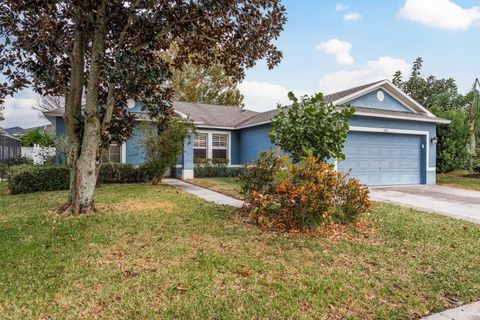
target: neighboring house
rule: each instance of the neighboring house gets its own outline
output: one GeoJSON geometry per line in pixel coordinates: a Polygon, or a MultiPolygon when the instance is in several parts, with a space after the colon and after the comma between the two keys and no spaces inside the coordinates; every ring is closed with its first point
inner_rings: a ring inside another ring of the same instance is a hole
{"type": "Polygon", "coordinates": [[[21,156],[21,143],[19,139],[7,133],[4,129],[0,128],[0,163],[7,162],[21,156]]]}
{"type": "MultiPolygon", "coordinates": [[[[335,163],[338,170],[346,172],[351,171],[351,175],[367,185],[434,184],[436,172],[436,126],[440,124],[449,124],[448,120],[438,118],[396,87],[388,79],[324,96],[326,101],[340,107],[349,103],[357,110],[349,121],[350,129],[344,150],[347,160],[335,163]]],[[[192,143],[185,143],[184,150],[177,166],[177,174],[186,179],[193,177],[194,157],[205,158],[227,158],[231,166],[237,166],[256,159],[261,152],[273,147],[268,136],[272,118],[279,111],[275,110],[259,113],[234,107],[178,102],[174,102],[174,110],[183,117],[189,117],[194,121],[197,131],[192,143]]],[[[144,162],[144,154],[139,144],[142,134],[140,129],[136,128],[130,140],[121,145],[112,145],[105,157],[115,162],[138,164],[144,162]]],[[[57,127],[57,135],[64,135],[63,112],[45,112],[46,117],[57,127]]],[[[137,103],[130,111],[141,114],[141,104],[137,103]]]]}
{"type": "Polygon", "coordinates": [[[45,125],[39,126],[25,129],[18,126],[7,128],[5,130],[8,134],[13,135],[21,135],[27,132],[28,131],[39,129],[43,129],[45,133],[55,133],[55,126],[51,124],[47,124],[45,125]]]}

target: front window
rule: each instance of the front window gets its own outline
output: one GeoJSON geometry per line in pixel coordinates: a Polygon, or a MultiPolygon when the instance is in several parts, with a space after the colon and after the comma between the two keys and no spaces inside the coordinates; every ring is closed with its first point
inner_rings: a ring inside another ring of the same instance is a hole
{"type": "Polygon", "coordinates": [[[195,135],[194,144],[194,157],[197,158],[207,158],[207,154],[208,136],[206,133],[198,133],[195,135]]]}
{"type": "Polygon", "coordinates": [[[228,135],[226,134],[212,134],[212,158],[216,158],[227,159],[228,141],[228,135]]]}
{"type": "Polygon", "coordinates": [[[121,145],[117,143],[113,143],[103,152],[102,157],[102,161],[105,162],[120,163],[121,161],[121,145]]]}

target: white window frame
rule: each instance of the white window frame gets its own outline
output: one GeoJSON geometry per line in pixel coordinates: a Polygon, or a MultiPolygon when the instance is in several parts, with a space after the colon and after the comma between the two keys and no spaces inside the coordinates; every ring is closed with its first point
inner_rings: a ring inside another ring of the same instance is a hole
{"type": "Polygon", "coordinates": [[[200,133],[207,134],[207,159],[212,159],[213,141],[213,134],[220,134],[227,135],[227,159],[229,163],[228,167],[229,165],[230,167],[231,159],[231,132],[229,131],[219,131],[201,130],[197,130],[197,133],[200,133]]]}
{"type": "Polygon", "coordinates": [[[126,142],[124,142],[120,144],[120,162],[118,163],[126,163],[126,142]]]}
{"type": "MultiPolygon", "coordinates": [[[[206,135],[206,143],[205,147],[206,153],[206,159],[210,158],[209,157],[209,152],[208,154],[210,139],[210,137],[208,133],[204,132],[197,131],[196,135],[198,134],[202,134],[206,135]]],[[[193,149],[205,149],[203,148],[195,147],[195,138],[194,136],[193,143],[193,149]]]]}

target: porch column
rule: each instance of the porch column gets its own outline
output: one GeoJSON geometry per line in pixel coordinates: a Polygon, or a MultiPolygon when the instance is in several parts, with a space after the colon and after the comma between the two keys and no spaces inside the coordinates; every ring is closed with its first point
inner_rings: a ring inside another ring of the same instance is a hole
{"type": "Polygon", "coordinates": [[[182,178],[183,180],[188,179],[193,179],[194,177],[194,163],[193,159],[194,157],[193,142],[194,138],[192,133],[191,138],[184,142],[184,150],[182,160],[182,178]]]}

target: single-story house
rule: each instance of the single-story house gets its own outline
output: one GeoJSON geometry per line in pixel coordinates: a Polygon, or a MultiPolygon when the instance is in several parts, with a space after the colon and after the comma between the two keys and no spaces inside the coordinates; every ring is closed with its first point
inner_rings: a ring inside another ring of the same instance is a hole
{"type": "MultiPolygon", "coordinates": [[[[363,183],[371,185],[434,184],[436,180],[436,126],[450,122],[437,117],[387,80],[383,80],[324,96],[326,102],[331,103],[340,108],[349,102],[357,111],[349,121],[350,130],[344,146],[345,160],[334,164],[338,170],[346,172],[351,170],[351,175],[357,178],[363,183]]],[[[272,118],[278,111],[255,112],[227,106],[174,102],[174,109],[180,116],[192,119],[197,129],[197,133],[190,143],[185,143],[184,150],[177,165],[177,172],[183,179],[194,178],[194,157],[205,158],[224,158],[229,160],[229,166],[234,167],[256,159],[261,152],[273,147],[268,136],[272,118]]],[[[110,161],[123,163],[140,164],[144,161],[144,154],[139,144],[142,134],[141,129],[136,128],[131,138],[124,144],[111,146],[105,156],[110,161]]],[[[63,135],[65,131],[62,112],[45,112],[48,119],[56,126],[57,135],[63,135]]],[[[134,103],[130,111],[141,115],[141,103],[134,103]]]]}

